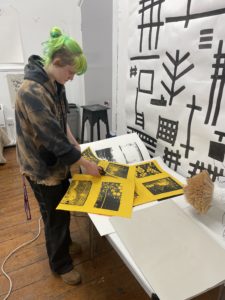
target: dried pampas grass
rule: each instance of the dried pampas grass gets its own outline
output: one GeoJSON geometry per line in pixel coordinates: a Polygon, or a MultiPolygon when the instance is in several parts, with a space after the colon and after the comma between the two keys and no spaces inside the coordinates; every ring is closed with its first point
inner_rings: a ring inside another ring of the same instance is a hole
{"type": "Polygon", "coordinates": [[[196,175],[191,178],[187,179],[187,186],[184,187],[184,194],[188,203],[189,203],[196,209],[198,213],[203,214],[207,213],[212,201],[213,192],[214,186],[212,181],[207,171],[205,170],[200,173],[196,175]]]}

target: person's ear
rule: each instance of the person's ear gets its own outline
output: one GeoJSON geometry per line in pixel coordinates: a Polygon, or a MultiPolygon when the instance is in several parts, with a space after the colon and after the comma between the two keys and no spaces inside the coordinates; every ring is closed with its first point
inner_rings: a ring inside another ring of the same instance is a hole
{"type": "Polygon", "coordinates": [[[58,67],[62,67],[61,59],[59,58],[54,58],[52,62],[54,66],[58,67]]]}

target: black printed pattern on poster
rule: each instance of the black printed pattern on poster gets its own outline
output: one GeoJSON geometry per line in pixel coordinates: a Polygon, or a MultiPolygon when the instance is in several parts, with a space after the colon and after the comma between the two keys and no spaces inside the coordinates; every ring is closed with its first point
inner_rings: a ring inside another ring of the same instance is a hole
{"type": "Polygon", "coordinates": [[[122,194],[121,189],[121,184],[119,183],[107,182],[103,182],[100,190],[99,195],[95,204],[94,207],[99,208],[111,210],[116,211],[118,211],[120,206],[120,202],[122,194]]]}
{"type": "Polygon", "coordinates": [[[75,198],[73,199],[68,200],[65,194],[64,198],[61,203],[64,204],[75,205],[79,206],[83,206],[85,203],[87,199],[90,192],[92,186],[92,182],[90,181],[72,181],[69,188],[68,193],[69,195],[70,191],[74,190],[76,191],[75,198]]]}
{"type": "Polygon", "coordinates": [[[182,187],[176,182],[171,178],[169,176],[168,178],[164,178],[148,182],[142,184],[152,193],[152,194],[157,195],[181,189],[182,187]]]}
{"type": "Polygon", "coordinates": [[[144,178],[149,176],[154,175],[161,173],[161,172],[156,166],[153,162],[149,162],[145,164],[143,164],[136,166],[136,177],[139,178],[144,178]]]}
{"type": "MultiPolygon", "coordinates": [[[[127,127],[127,132],[136,132],[145,144],[151,157],[161,156],[168,166],[185,176],[192,176],[206,168],[214,181],[219,177],[224,176],[225,142],[223,141],[224,133],[225,95],[224,91],[225,79],[225,63],[224,36],[221,29],[225,21],[225,3],[221,0],[212,3],[198,4],[190,0],[181,0],[173,12],[170,1],[143,0],[136,3],[136,11],[131,10],[130,19],[130,25],[136,24],[130,32],[130,44],[129,70],[130,76],[133,101],[133,116],[129,111],[127,127]],[[169,143],[169,147],[165,147],[165,143],[169,143]],[[218,140],[215,140],[215,135],[218,135],[218,140]],[[198,160],[200,154],[202,162],[198,160]]],[[[129,7],[135,8],[135,0],[128,0],[133,4],[129,7]]]]}

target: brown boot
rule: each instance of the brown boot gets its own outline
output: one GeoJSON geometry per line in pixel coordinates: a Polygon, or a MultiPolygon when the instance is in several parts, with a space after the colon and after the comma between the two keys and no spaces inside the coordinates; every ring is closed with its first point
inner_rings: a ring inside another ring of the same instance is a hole
{"type": "Polygon", "coordinates": [[[80,283],[81,281],[81,277],[79,273],[80,272],[78,272],[74,269],[69,272],[64,274],[62,274],[60,275],[63,281],[67,284],[72,285],[76,285],[80,283]]]}
{"type": "Polygon", "coordinates": [[[76,242],[72,242],[72,243],[69,247],[69,251],[71,255],[75,255],[80,254],[82,250],[80,244],[76,242]]]}

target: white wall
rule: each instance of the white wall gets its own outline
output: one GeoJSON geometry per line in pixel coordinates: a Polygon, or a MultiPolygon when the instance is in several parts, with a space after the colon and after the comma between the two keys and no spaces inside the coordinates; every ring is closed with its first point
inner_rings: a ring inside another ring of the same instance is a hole
{"type": "MultiPolygon", "coordinates": [[[[113,4],[112,0],[84,0],[81,8],[82,22],[82,26],[81,24],[84,50],[87,57],[88,65],[88,69],[84,77],[85,79],[85,97],[87,105],[96,104],[100,104],[104,105],[106,101],[111,108],[112,103],[112,32],[113,4]]],[[[101,123],[101,137],[105,139],[105,126],[101,123]]],[[[108,112],[109,123],[111,129],[111,109],[108,112]]],[[[87,131],[89,134],[89,125],[87,121],[87,131]]],[[[97,128],[95,128],[94,133],[96,137],[97,128]]]]}
{"type": "Polygon", "coordinates": [[[112,126],[113,130],[117,132],[117,135],[126,134],[126,119],[125,108],[126,86],[126,78],[128,63],[127,45],[128,35],[128,0],[118,1],[120,0],[114,0],[113,3],[113,89],[112,112],[112,126]]]}
{"type": "MultiPolygon", "coordinates": [[[[71,0],[62,1],[60,0],[40,0],[36,1],[20,0],[1,0],[0,5],[0,15],[13,15],[18,21],[18,26],[20,31],[24,58],[24,62],[26,63],[28,57],[32,54],[42,55],[42,48],[41,43],[48,39],[51,27],[58,26],[68,34],[74,37],[82,47],[81,18],[81,12],[78,3],[81,1],[71,0]]],[[[0,78],[1,86],[0,101],[4,106],[6,118],[14,118],[14,111],[11,105],[10,97],[7,83],[6,74],[9,73],[22,73],[23,65],[4,65],[0,64],[0,78]]],[[[73,82],[67,84],[66,88],[67,92],[68,101],[81,105],[85,103],[84,92],[84,80],[83,76],[80,77],[76,76],[73,82]]],[[[1,28],[0,30],[0,35],[1,43],[4,43],[4,39],[7,37],[1,37],[1,28]]]]}

